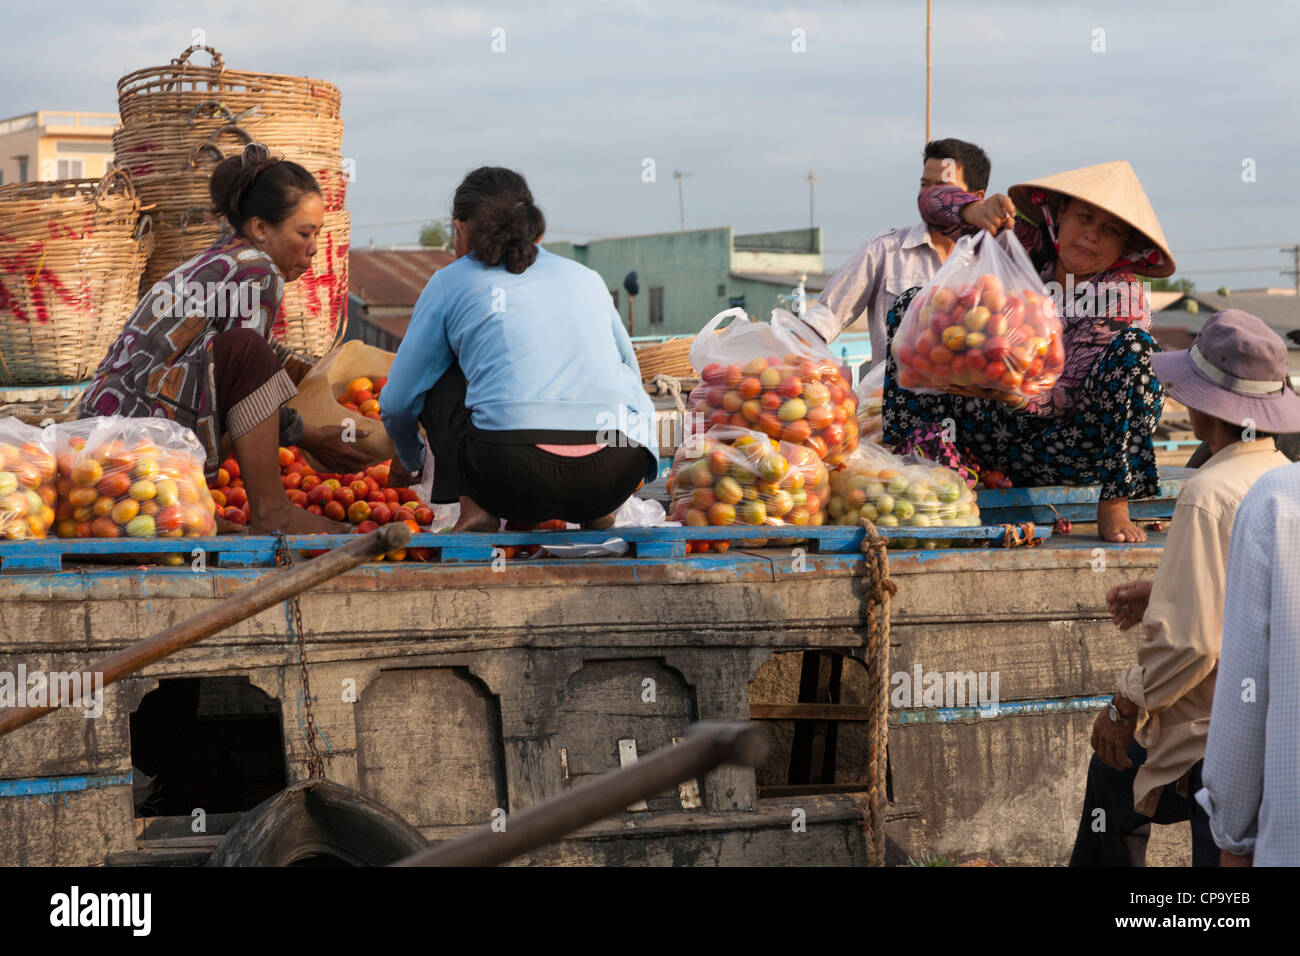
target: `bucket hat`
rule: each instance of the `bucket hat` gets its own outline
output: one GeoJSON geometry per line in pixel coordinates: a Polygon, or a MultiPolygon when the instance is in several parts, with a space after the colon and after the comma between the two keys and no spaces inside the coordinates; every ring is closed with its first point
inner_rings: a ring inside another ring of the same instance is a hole
{"type": "Polygon", "coordinates": [[[1300,397],[1289,387],[1286,343],[1258,317],[1234,308],[1212,315],[1207,321],[1189,349],[1152,354],[1151,363],[1156,376],[1174,399],[1189,407],[1235,425],[1250,419],[1258,430],[1282,434],[1300,431],[1300,397]]]}

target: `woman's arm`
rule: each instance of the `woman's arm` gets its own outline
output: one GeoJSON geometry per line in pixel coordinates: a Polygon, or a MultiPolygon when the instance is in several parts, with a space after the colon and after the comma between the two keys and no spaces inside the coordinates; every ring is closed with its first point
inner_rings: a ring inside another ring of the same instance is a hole
{"type": "Polygon", "coordinates": [[[450,367],[455,357],[447,335],[440,278],[435,272],[416,303],[408,329],[400,345],[381,396],[381,417],[401,463],[408,472],[418,473],[424,464],[425,445],[419,429],[419,419],[427,393],[450,367]]]}
{"type": "Polygon", "coordinates": [[[963,207],[979,201],[979,197],[956,186],[941,185],[930,187],[921,191],[918,197],[918,207],[922,218],[926,225],[936,229],[944,235],[954,239],[964,235],[974,233],[978,228],[967,223],[961,216],[963,207]]]}

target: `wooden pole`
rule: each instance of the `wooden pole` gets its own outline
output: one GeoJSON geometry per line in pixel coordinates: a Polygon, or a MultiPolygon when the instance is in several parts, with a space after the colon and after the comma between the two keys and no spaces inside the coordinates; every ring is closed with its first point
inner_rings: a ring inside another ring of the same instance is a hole
{"type": "MultiPolygon", "coordinates": [[[[88,666],[86,671],[102,675],[102,683],[106,686],[192,645],[260,612],[366,562],[378,554],[404,548],[410,540],[410,528],[403,524],[390,524],[288,570],[267,574],[242,591],[217,605],[88,666]]],[[[0,713],[0,736],[34,721],[57,707],[47,706],[10,709],[0,713]]]]}
{"type": "Polygon", "coordinates": [[[631,766],[575,786],[572,790],[502,819],[504,830],[486,826],[465,836],[419,852],[393,865],[398,866],[488,866],[502,863],[537,848],[555,842],[570,833],[689,780],[695,779],[723,764],[756,767],[767,757],[769,746],[767,731],[753,724],[697,723],[691,727],[684,742],[661,749],[631,766]]]}
{"type": "Polygon", "coordinates": [[[926,106],[925,129],[925,140],[927,144],[931,141],[932,89],[932,60],[931,56],[932,42],[932,0],[927,0],[926,5],[926,106]]]}

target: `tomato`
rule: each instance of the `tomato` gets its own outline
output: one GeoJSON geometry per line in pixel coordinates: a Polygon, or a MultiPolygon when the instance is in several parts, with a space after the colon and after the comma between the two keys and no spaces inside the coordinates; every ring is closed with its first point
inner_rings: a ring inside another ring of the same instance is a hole
{"type": "Polygon", "coordinates": [[[288,448],[280,447],[278,451],[278,459],[280,467],[283,468],[293,464],[296,458],[294,452],[288,448]]]}

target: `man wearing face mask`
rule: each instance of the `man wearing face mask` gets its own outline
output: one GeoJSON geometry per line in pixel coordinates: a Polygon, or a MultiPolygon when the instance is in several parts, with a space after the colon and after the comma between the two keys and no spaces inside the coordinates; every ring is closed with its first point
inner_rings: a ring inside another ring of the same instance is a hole
{"type": "MultiPolygon", "coordinates": [[[[956,241],[939,228],[920,221],[912,226],[889,229],[869,239],[833,274],[816,304],[803,318],[827,343],[866,313],[871,337],[870,368],[885,361],[885,319],[892,302],[905,290],[926,283],[943,264],[956,241]]],[[[924,148],[920,190],[940,185],[951,185],[976,198],[983,199],[992,166],[982,148],[959,139],[933,140],[924,148]]]]}

